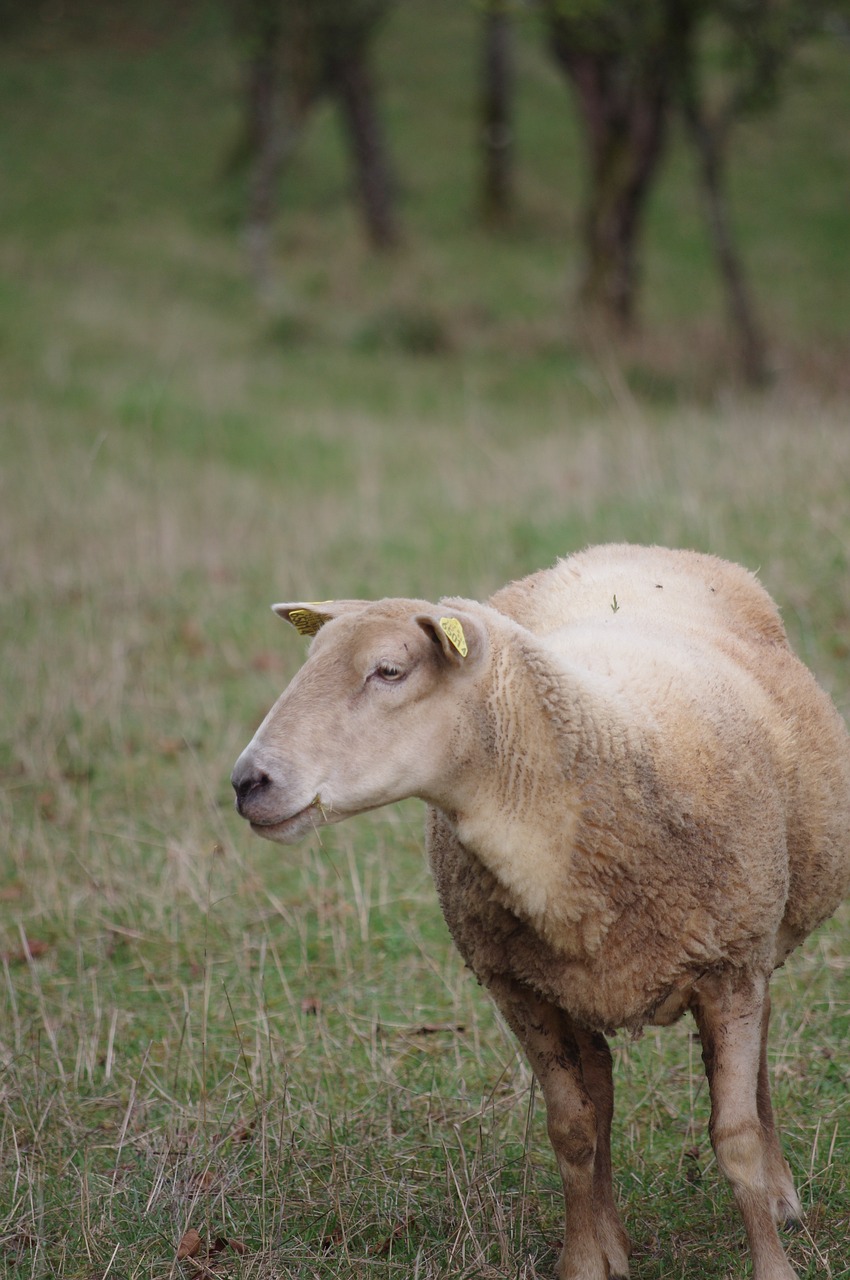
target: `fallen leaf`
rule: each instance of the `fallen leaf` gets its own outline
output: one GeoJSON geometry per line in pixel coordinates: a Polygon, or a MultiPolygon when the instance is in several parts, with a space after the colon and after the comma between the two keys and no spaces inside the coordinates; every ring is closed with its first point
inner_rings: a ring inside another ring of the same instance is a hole
{"type": "Polygon", "coordinates": [[[230,1250],[238,1254],[243,1255],[247,1252],[247,1246],[241,1239],[218,1235],[215,1239],[210,1247],[209,1252],[210,1256],[230,1250]]]}
{"type": "Polygon", "coordinates": [[[344,1237],[342,1229],[338,1227],[323,1237],[321,1242],[323,1250],[327,1252],[337,1247],[343,1243],[344,1237]]]}
{"type": "Polygon", "coordinates": [[[369,1252],[377,1256],[386,1256],[390,1251],[393,1243],[403,1238],[411,1222],[411,1218],[406,1218],[402,1222],[398,1223],[389,1236],[385,1237],[383,1240],[372,1246],[369,1252]]]}
{"type": "Polygon", "coordinates": [[[465,1024],[461,1023],[427,1023],[413,1029],[410,1034],[417,1035],[429,1035],[441,1033],[463,1033],[465,1030],[465,1024]]]}
{"type": "Polygon", "coordinates": [[[197,1230],[190,1228],[185,1233],[178,1246],[177,1253],[177,1260],[182,1260],[186,1258],[191,1258],[197,1255],[202,1245],[202,1238],[197,1230]]]}
{"type": "Polygon", "coordinates": [[[180,627],[180,641],[187,652],[193,656],[199,656],[205,652],[207,646],[201,628],[195,620],[188,620],[180,627]]]}
{"type": "Polygon", "coordinates": [[[35,939],[25,939],[25,946],[16,951],[3,952],[0,956],[8,965],[26,964],[29,959],[36,959],[44,955],[50,950],[51,944],[35,939]]]}
{"type": "Polygon", "coordinates": [[[50,822],[55,821],[57,814],[57,802],[55,792],[49,789],[45,789],[38,793],[36,797],[36,803],[41,815],[45,820],[50,822]]]}
{"type": "Polygon", "coordinates": [[[233,1132],[232,1137],[233,1141],[239,1143],[245,1142],[251,1139],[256,1127],[256,1120],[251,1120],[253,1121],[240,1123],[233,1132]]]}
{"type": "Polygon", "coordinates": [[[2,1240],[4,1248],[11,1252],[22,1254],[25,1249],[36,1249],[39,1245],[39,1238],[25,1226],[20,1226],[16,1231],[2,1240]]]}

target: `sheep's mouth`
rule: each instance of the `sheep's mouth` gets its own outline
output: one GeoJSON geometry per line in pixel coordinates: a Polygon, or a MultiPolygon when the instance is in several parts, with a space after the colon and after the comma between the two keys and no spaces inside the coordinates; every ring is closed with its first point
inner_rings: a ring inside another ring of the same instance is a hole
{"type": "Polygon", "coordinates": [[[252,831],[263,838],[286,843],[297,840],[304,834],[323,825],[327,819],[318,796],[303,808],[284,818],[249,819],[252,831]]]}
{"type": "Polygon", "coordinates": [[[305,835],[324,826],[339,823],[349,818],[380,808],[381,804],[369,804],[356,808],[341,810],[324,805],[318,794],[313,801],[302,809],[286,818],[265,820],[259,819],[249,820],[252,831],[260,837],[284,844],[295,843],[305,835]]]}

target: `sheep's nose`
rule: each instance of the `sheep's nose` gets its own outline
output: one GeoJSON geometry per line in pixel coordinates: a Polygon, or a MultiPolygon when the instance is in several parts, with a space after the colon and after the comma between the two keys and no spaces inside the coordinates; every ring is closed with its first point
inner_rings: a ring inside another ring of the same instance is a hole
{"type": "Polygon", "coordinates": [[[241,758],[237,761],[231,776],[231,783],[236,794],[236,806],[241,815],[244,811],[244,806],[248,798],[269,786],[270,780],[268,774],[254,764],[250,759],[245,760],[241,758]]]}

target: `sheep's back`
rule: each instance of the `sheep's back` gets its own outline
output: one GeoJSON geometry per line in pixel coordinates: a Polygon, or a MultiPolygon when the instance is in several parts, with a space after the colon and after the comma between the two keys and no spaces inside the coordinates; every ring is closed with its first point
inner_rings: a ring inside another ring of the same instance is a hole
{"type": "Polygon", "coordinates": [[[595,620],[604,625],[626,616],[660,626],[672,626],[685,631],[718,629],[763,643],[788,645],[785,631],[776,605],[754,575],[742,567],[712,556],[685,550],[615,544],[591,548],[560,560],[552,567],[506,585],[491,598],[490,605],[540,636],[570,625],[595,620]]]}

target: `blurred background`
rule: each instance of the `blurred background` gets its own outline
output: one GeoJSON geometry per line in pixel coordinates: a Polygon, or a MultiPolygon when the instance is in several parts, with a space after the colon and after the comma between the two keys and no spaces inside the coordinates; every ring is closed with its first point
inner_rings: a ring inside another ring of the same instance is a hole
{"type": "MultiPolygon", "coordinates": [[[[846,713],[850,706],[850,10],[844,0],[504,0],[28,0],[0,0],[0,606],[2,621],[0,778],[0,1263],[30,1276],[173,1275],[185,1230],[199,1226],[209,1265],[240,1275],[551,1275],[559,1231],[558,1185],[526,1068],[449,945],[423,861],[419,804],[330,829],[322,843],[284,851],[252,839],[231,811],[229,768],[305,650],[267,609],[274,599],[488,593],[588,542],[630,540],[686,545],[744,561],[778,599],[793,643],[846,713]]],[[[640,1277],[726,1277],[738,1266],[738,1222],[710,1160],[697,1049],[685,1028],[616,1048],[625,1120],[616,1154],[640,1277]]],[[[792,1244],[799,1274],[847,1276],[846,1201],[849,1174],[847,913],[777,981],[775,1085],[812,1227],[792,1244]]]]}

